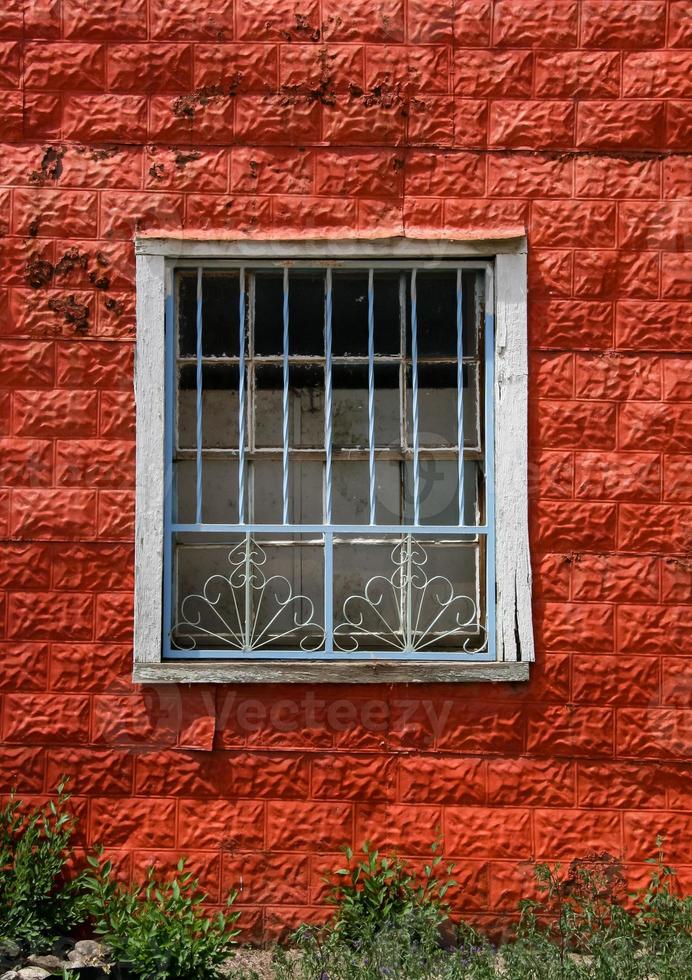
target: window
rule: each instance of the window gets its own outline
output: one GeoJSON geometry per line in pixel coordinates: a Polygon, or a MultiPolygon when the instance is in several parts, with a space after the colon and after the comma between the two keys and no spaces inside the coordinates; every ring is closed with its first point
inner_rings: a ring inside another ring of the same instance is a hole
{"type": "Polygon", "coordinates": [[[179,255],[180,243],[141,241],[138,248],[138,469],[135,679],[323,680],[525,678],[531,653],[529,574],[525,519],[525,293],[522,252],[476,257],[440,254],[440,244],[410,243],[389,253],[348,242],[345,255],[324,254],[336,248],[290,244],[275,258],[265,245],[192,243],[179,255]],[[500,444],[505,428],[516,444],[500,444]],[[504,311],[500,333],[495,312],[504,311]]]}

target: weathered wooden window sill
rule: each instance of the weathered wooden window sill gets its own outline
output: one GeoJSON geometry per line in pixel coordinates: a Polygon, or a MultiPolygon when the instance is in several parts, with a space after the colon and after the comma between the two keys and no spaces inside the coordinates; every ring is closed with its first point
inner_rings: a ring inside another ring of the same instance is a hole
{"type": "Polygon", "coordinates": [[[176,683],[407,683],[520,682],[529,680],[529,662],[463,663],[397,663],[375,662],[344,663],[306,662],[289,664],[284,661],[267,661],[254,663],[224,662],[177,662],[134,664],[133,682],[143,684],[176,683]]]}

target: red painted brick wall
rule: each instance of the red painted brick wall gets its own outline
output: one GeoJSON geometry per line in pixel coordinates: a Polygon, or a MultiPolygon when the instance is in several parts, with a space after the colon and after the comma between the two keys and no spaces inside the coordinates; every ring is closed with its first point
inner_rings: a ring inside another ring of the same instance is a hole
{"type": "Polygon", "coordinates": [[[245,928],[256,937],[320,912],[320,869],[334,863],[339,846],[372,837],[414,857],[425,855],[438,826],[459,869],[458,909],[497,924],[525,888],[525,860],[569,858],[591,847],[622,855],[637,881],[660,830],[688,888],[692,887],[690,800],[692,571],[690,517],[692,418],[690,299],[689,123],[691,18],[687,0],[304,0],[4,0],[0,17],[0,450],[2,782],[39,797],[69,772],[86,836],[103,842],[129,873],[152,859],[190,855],[214,901],[242,875],[245,928]],[[133,543],[133,232],[138,228],[268,235],[492,229],[525,222],[530,242],[531,496],[537,659],[529,685],[342,688],[137,689],[131,686],[133,543]]]}

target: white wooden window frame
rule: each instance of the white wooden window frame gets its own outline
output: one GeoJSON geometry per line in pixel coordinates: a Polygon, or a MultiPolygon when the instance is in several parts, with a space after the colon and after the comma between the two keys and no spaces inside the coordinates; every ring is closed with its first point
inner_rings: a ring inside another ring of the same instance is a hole
{"type": "Polygon", "coordinates": [[[530,663],[534,658],[528,525],[527,443],[527,245],[523,234],[504,238],[463,240],[402,238],[366,240],[201,240],[142,237],[136,240],[137,343],[135,385],[137,426],[136,455],[135,591],[133,681],[139,683],[409,682],[528,681],[530,663]],[[173,262],[183,259],[281,259],[400,259],[413,257],[446,259],[481,258],[493,260],[495,297],[495,421],[496,661],[479,663],[363,661],[355,663],[324,663],[273,661],[162,661],[162,619],[164,518],[165,294],[170,291],[173,262]]]}

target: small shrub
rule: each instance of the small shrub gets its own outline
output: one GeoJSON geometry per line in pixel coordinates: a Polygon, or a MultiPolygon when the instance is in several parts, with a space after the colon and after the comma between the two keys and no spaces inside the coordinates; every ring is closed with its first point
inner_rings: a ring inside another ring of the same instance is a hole
{"type": "MultiPolygon", "coordinates": [[[[219,976],[219,966],[231,953],[238,930],[233,928],[239,913],[218,913],[212,918],[206,915],[201,906],[207,896],[199,889],[199,881],[186,871],[184,859],[177,864],[177,874],[167,881],[157,880],[154,867],[149,867],[144,884],[125,886],[115,881],[111,861],[102,861],[100,855],[88,858],[94,873],[85,877],[85,884],[88,894],[87,905],[97,934],[107,943],[115,960],[130,970],[141,980],[211,980],[219,976]]],[[[230,909],[236,897],[234,893],[228,896],[227,904],[230,909]]]]}
{"type": "Polygon", "coordinates": [[[13,941],[26,950],[44,951],[59,937],[68,934],[84,916],[81,874],[69,879],[65,870],[72,856],[71,842],[75,827],[75,818],[65,809],[69,800],[64,780],[57,786],[57,800],[40,807],[26,810],[13,794],[0,811],[0,938],[13,941]]]}
{"type": "MultiPolygon", "coordinates": [[[[432,845],[432,859],[425,867],[422,875],[414,874],[396,855],[382,856],[366,842],[362,847],[362,859],[355,859],[351,848],[343,849],[349,865],[334,872],[325,879],[332,884],[328,899],[336,908],[332,927],[340,939],[351,944],[361,945],[364,939],[386,929],[391,932],[403,929],[420,941],[431,936],[437,941],[440,927],[447,917],[448,907],[444,900],[445,894],[454,883],[453,879],[440,880],[437,873],[443,859],[437,852],[440,845],[439,841],[432,845]]],[[[451,874],[454,868],[450,864],[446,873],[451,874]]]]}

